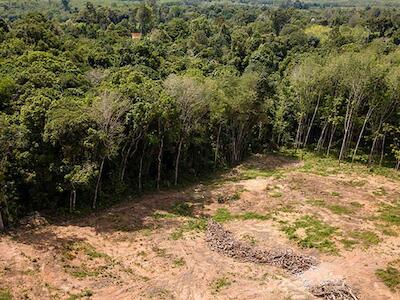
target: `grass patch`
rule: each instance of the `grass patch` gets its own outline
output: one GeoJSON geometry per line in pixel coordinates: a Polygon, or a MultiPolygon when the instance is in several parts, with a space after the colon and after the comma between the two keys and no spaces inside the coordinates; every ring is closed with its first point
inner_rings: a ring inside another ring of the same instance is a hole
{"type": "Polygon", "coordinates": [[[331,196],[338,197],[339,197],[342,195],[338,192],[332,191],[331,194],[331,196]]]}
{"type": "Polygon", "coordinates": [[[353,212],[353,210],[344,206],[338,205],[328,205],[327,208],[332,212],[339,215],[344,214],[349,214],[353,212]]]}
{"type": "Polygon", "coordinates": [[[351,204],[350,205],[355,208],[359,208],[358,209],[363,207],[365,205],[355,201],[353,201],[349,203],[351,204]]]}
{"type": "Polygon", "coordinates": [[[354,231],[351,233],[351,237],[359,241],[363,244],[363,246],[367,248],[371,246],[379,244],[380,240],[380,239],[374,232],[370,231],[354,231]]]}
{"type": "Polygon", "coordinates": [[[75,300],[80,299],[85,297],[89,297],[93,296],[94,292],[88,289],[85,290],[78,294],[71,294],[68,299],[69,300],[75,300]]]}
{"type": "Polygon", "coordinates": [[[373,195],[378,196],[383,196],[387,195],[387,191],[383,188],[385,187],[379,187],[377,190],[373,191],[373,195]]]}
{"type": "Polygon", "coordinates": [[[182,258],[178,258],[174,260],[173,263],[175,267],[181,267],[185,265],[186,265],[186,261],[182,258]]]}
{"type": "Polygon", "coordinates": [[[170,219],[177,218],[178,216],[174,214],[170,213],[164,213],[156,212],[153,214],[153,218],[157,220],[162,219],[170,219]]]}
{"type": "Polygon", "coordinates": [[[228,287],[233,283],[226,277],[222,277],[217,279],[212,282],[211,287],[213,291],[213,293],[218,293],[223,289],[228,287]]]}
{"type": "Polygon", "coordinates": [[[80,252],[82,252],[87,256],[92,259],[99,258],[103,258],[110,259],[110,258],[107,254],[100,252],[97,251],[93,246],[88,243],[84,242],[74,242],[66,245],[65,245],[63,254],[64,258],[71,260],[75,258],[78,254],[80,252]]]}
{"type": "Polygon", "coordinates": [[[253,212],[245,212],[242,214],[232,214],[228,209],[224,208],[219,208],[215,214],[212,218],[216,221],[221,223],[234,220],[249,220],[253,219],[258,220],[266,220],[270,219],[270,215],[264,215],[253,212]]]}
{"type": "Polygon", "coordinates": [[[240,238],[244,241],[250,244],[250,245],[254,245],[253,246],[257,244],[257,240],[252,236],[248,234],[245,234],[240,238]]]}
{"type": "Polygon", "coordinates": [[[273,192],[269,193],[269,196],[273,198],[279,198],[283,196],[283,193],[278,191],[273,192]]]}
{"type": "Polygon", "coordinates": [[[240,179],[242,180],[246,180],[259,178],[268,177],[282,178],[283,175],[282,175],[281,171],[277,170],[267,169],[262,169],[245,167],[241,169],[240,170],[240,179]]]}
{"type": "Polygon", "coordinates": [[[12,298],[13,298],[11,293],[9,289],[5,288],[1,288],[0,291],[0,300],[12,300],[12,298]]]}
{"type": "Polygon", "coordinates": [[[362,187],[369,182],[366,180],[356,180],[354,179],[349,181],[344,181],[344,184],[352,187],[362,187]]]}
{"type": "Polygon", "coordinates": [[[180,216],[192,216],[193,212],[193,206],[190,204],[186,202],[178,202],[174,204],[171,209],[172,209],[173,213],[180,216]]]}
{"type": "Polygon", "coordinates": [[[335,244],[332,240],[337,229],[327,224],[313,216],[306,215],[296,220],[293,224],[289,225],[284,225],[281,229],[285,232],[289,239],[296,241],[298,245],[304,248],[315,248],[325,253],[336,254],[339,252],[335,244]],[[302,231],[302,234],[299,232],[302,231]]]}
{"type": "Polygon", "coordinates": [[[91,269],[84,264],[83,264],[79,266],[67,266],[69,265],[64,266],[64,270],[70,275],[79,279],[83,279],[87,277],[96,277],[100,275],[103,268],[105,267],[94,268],[96,269],[91,269]]]}
{"type": "Polygon", "coordinates": [[[380,215],[379,213],[378,219],[387,223],[394,225],[400,225],[400,200],[399,200],[392,205],[390,204],[383,204],[379,210],[380,215]]]}
{"type": "Polygon", "coordinates": [[[341,215],[344,214],[348,214],[353,213],[354,210],[345,206],[340,205],[336,204],[329,204],[325,202],[327,201],[320,199],[315,199],[313,200],[307,200],[306,202],[311,205],[325,208],[329,210],[333,213],[341,215]]]}
{"type": "Polygon", "coordinates": [[[376,270],[376,276],[381,280],[382,280],[385,285],[389,287],[392,291],[400,290],[400,278],[399,261],[394,261],[396,262],[389,263],[387,267],[384,269],[380,269],[376,270]]]}
{"type": "Polygon", "coordinates": [[[183,225],[178,228],[170,235],[173,240],[177,240],[183,238],[185,232],[195,231],[200,232],[198,231],[203,231],[206,229],[207,225],[207,219],[203,218],[196,218],[198,219],[193,219],[186,221],[183,225]]]}
{"type": "Polygon", "coordinates": [[[341,239],[340,241],[343,245],[346,250],[350,250],[354,249],[355,245],[357,245],[359,242],[357,240],[351,239],[341,239]]]}
{"type": "Polygon", "coordinates": [[[217,198],[217,202],[221,204],[221,203],[225,203],[231,201],[235,201],[240,200],[241,196],[241,194],[244,190],[245,189],[237,191],[230,195],[219,194],[217,198]]]}

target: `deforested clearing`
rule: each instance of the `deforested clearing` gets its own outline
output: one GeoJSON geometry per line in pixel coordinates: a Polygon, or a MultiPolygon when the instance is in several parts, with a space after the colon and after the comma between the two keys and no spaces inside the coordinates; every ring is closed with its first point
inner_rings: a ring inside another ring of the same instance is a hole
{"type": "Polygon", "coordinates": [[[364,171],[363,167],[346,168],[332,175],[321,175],[322,165],[327,169],[335,168],[331,161],[306,154],[303,161],[276,155],[256,155],[235,168],[206,181],[180,189],[148,194],[82,218],[60,222],[52,220],[38,226],[22,227],[1,238],[0,251],[1,286],[3,294],[10,293],[17,299],[25,297],[32,299],[75,299],[79,298],[108,299],[314,299],[333,289],[337,298],[325,299],[354,299],[338,297],[350,290],[356,299],[396,299],[400,296],[398,276],[400,248],[399,225],[396,221],[400,194],[399,181],[364,171]],[[304,258],[313,258],[312,263],[299,272],[291,272],[277,264],[265,263],[256,259],[249,259],[236,255],[225,255],[223,250],[216,252],[207,240],[207,221],[217,225],[220,230],[229,230],[232,239],[246,249],[284,249],[304,258]],[[329,208],[338,204],[349,209],[337,214],[329,208]],[[281,197],[271,196],[271,190],[280,191],[281,197]],[[386,190],[385,195],[376,195],[376,190],[386,190]],[[258,176],[247,176],[257,172],[258,176]],[[226,200],[220,202],[222,194],[226,200]],[[364,182],[360,187],[356,182],[364,182]]]}

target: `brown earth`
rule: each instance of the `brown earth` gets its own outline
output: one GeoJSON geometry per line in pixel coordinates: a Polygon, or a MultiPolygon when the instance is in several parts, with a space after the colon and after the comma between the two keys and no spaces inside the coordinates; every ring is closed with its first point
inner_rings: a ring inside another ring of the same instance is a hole
{"type": "MultiPolygon", "coordinates": [[[[33,229],[21,229],[0,237],[0,289],[8,289],[15,299],[224,299],[314,299],[307,287],[325,280],[343,279],[357,291],[360,299],[400,299],[400,293],[390,290],[374,275],[377,269],[386,267],[387,263],[400,258],[400,237],[383,235],[382,224],[374,218],[378,213],[381,203],[391,203],[400,198],[399,182],[378,175],[340,173],[336,175],[323,176],[303,171],[301,163],[276,156],[255,156],[244,164],[224,175],[214,182],[208,182],[177,191],[167,191],[146,195],[80,219],[67,222],[52,222],[48,225],[33,229]],[[251,212],[269,216],[268,220],[236,218],[224,223],[224,227],[239,237],[257,244],[261,248],[290,248],[301,254],[315,256],[321,262],[318,266],[298,275],[292,275],[276,267],[247,262],[240,262],[212,251],[207,246],[204,231],[182,229],[190,217],[171,215],[174,203],[183,201],[190,203],[194,209],[194,216],[212,216],[221,208],[225,208],[235,215],[251,212]],[[303,215],[314,215],[327,224],[338,228],[340,235],[334,237],[334,243],[340,251],[336,254],[323,253],[314,248],[302,249],[294,240],[290,240],[281,229],[283,222],[292,222],[303,215]],[[345,249],[340,240],[356,230],[366,230],[374,232],[380,239],[379,243],[371,245],[356,244],[352,249],[345,249]],[[249,169],[279,170],[280,176],[244,178],[239,175],[249,169]],[[353,206],[357,207],[350,213],[337,214],[330,211],[329,205],[353,206]],[[233,199],[218,203],[221,196],[236,195],[233,199]],[[322,199],[325,205],[314,205],[312,201],[322,199]]],[[[399,233],[399,228],[394,226],[392,230],[399,233]]]]}

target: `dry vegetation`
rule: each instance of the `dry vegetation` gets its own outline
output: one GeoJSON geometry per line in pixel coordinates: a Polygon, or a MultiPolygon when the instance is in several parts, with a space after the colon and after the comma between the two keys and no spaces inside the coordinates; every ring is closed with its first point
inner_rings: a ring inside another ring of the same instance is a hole
{"type": "Polygon", "coordinates": [[[50,221],[50,226],[43,222],[32,228],[22,228],[0,238],[0,299],[232,299],[314,299],[318,296],[327,299],[333,295],[339,299],[399,299],[400,295],[400,200],[399,175],[385,169],[371,170],[363,166],[342,164],[339,168],[333,161],[306,154],[303,162],[284,156],[254,156],[238,167],[214,179],[177,191],[168,191],[146,195],[84,218],[66,222],[50,221]],[[262,255],[280,252],[285,254],[275,261],[262,255]],[[215,225],[213,231],[206,232],[208,221],[215,225]],[[288,258],[295,260],[287,267],[288,258]]]}

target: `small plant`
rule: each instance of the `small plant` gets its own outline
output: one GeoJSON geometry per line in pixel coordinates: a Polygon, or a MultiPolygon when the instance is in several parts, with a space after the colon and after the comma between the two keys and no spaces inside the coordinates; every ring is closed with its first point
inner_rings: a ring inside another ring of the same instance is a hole
{"type": "Polygon", "coordinates": [[[172,210],[176,215],[183,216],[192,216],[193,212],[193,206],[186,202],[177,202],[172,206],[172,210]]]}
{"type": "Polygon", "coordinates": [[[178,258],[174,260],[173,263],[175,266],[176,267],[181,267],[185,265],[186,263],[184,259],[182,258],[178,258]]]}
{"type": "Polygon", "coordinates": [[[376,196],[383,196],[387,195],[387,193],[385,189],[383,188],[385,187],[379,187],[377,190],[373,191],[373,194],[376,196]]]}
{"type": "Polygon", "coordinates": [[[253,246],[257,244],[257,240],[252,236],[248,234],[246,234],[241,237],[242,240],[247,242],[251,245],[253,245],[253,246]]]}
{"type": "Polygon", "coordinates": [[[364,205],[358,202],[354,201],[349,203],[351,204],[350,205],[355,208],[362,208],[364,205]]]}
{"type": "Polygon", "coordinates": [[[226,277],[222,277],[213,281],[211,285],[213,292],[213,293],[217,293],[221,291],[222,289],[227,287],[231,285],[233,283],[226,277]]]}
{"type": "Polygon", "coordinates": [[[278,191],[275,191],[270,193],[269,192],[269,196],[273,198],[278,198],[283,196],[283,193],[278,191]]]}
{"type": "Polygon", "coordinates": [[[400,265],[398,261],[396,261],[389,264],[388,265],[385,269],[380,269],[376,270],[376,274],[379,279],[383,281],[385,285],[389,287],[392,291],[400,290],[400,271],[398,267],[398,265],[400,265]]]}
{"type": "Polygon", "coordinates": [[[177,218],[178,216],[174,214],[170,213],[164,213],[156,212],[153,214],[153,218],[157,220],[160,219],[170,219],[177,218]]]}
{"type": "Polygon", "coordinates": [[[339,192],[333,191],[332,190],[331,195],[335,197],[340,197],[341,195],[339,192]]]}
{"type": "Polygon", "coordinates": [[[94,292],[88,289],[85,290],[78,294],[71,294],[68,299],[69,300],[75,300],[80,299],[85,297],[89,297],[93,296],[94,292]]]}

